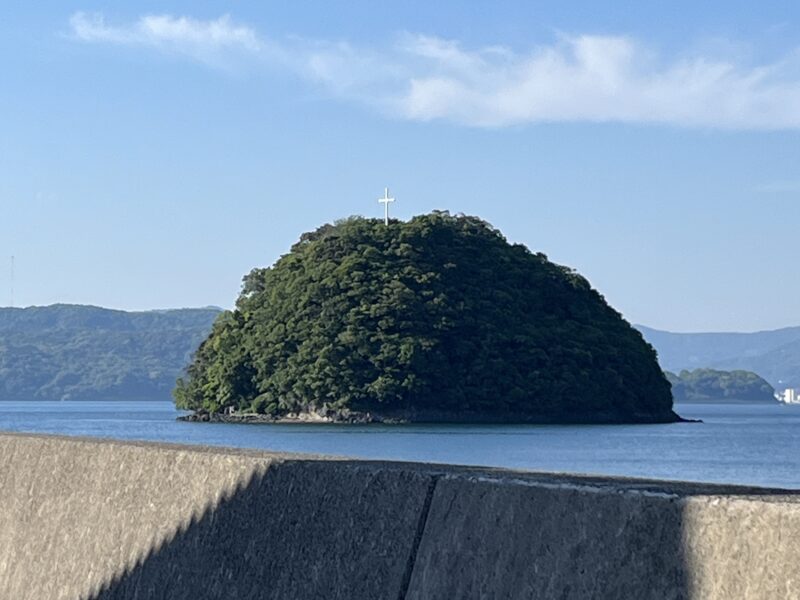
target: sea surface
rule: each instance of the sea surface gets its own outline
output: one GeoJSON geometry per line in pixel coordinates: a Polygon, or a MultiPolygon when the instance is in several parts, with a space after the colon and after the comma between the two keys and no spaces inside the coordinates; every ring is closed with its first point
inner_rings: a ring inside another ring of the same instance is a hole
{"type": "Polygon", "coordinates": [[[800,405],[762,404],[677,404],[676,411],[686,418],[702,419],[704,423],[682,423],[663,425],[582,425],[578,426],[492,425],[244,425],[177,422],[178,414],[170,402],[0,402],[0,430],[139,440],[147,440],[326,454],[364,458],[491,466],[540,471],[615,475],[680,480],[746,484],[800,489],[800,405]]]}

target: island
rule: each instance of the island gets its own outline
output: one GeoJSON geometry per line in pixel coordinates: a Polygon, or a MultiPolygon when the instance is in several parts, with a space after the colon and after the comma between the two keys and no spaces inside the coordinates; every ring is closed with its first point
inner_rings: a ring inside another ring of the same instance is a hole
{"type": "Polygon", "coordinates": [[[677,402],[776,402],[775,389],[764,379],[754,372],[742,370],[727,371],[704,368],[706,369],[683,370],[676,374],[668,371],[664,373],[672,386],[673,398],[677,402]]]}
{"type": "Polygon", "coordinates": [[[681,420],[674,412],[670,385],[658,364],[655,350],[581,275],[520,244],[510,243],[498,230],[479,218],[438,211],[403,221],[351,217],[302,235],[297,243],[271,267],[255,269],[246,276],[234,309],[221,313],[173,391],[177,407],[193,412],[184,418],[199,421],[562,423],[666,423],[681,420]]]}

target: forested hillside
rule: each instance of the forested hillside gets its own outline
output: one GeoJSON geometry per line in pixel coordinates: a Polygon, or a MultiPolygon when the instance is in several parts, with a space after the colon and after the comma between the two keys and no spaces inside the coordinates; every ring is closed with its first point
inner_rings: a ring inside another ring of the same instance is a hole
{"type": "Polygon", "coordinates": [[[672,386],[673,396],[676,402],[731,401],[754,401],[771,403],[776,401],[774,396],[775,390],[769,383],[755,373],[741,370],[729,371],[723,371],[711,369],[697,369],[692,371],[684,370],[677,374],[669,372],[665,373],[672,386]]]}
{"type": "Polygon", "coordinates": [[[670,388],[648,343],[578,274],[521,245],[508,243],[501,233],[479,218],[437,212],[404,222],[353,218],[308,233],[272,267],[256,269],[247,276],[235,310],[221,314],[174,393],[179,407],[214,413],[229,409],[279,416],[315,411],[338,415],[344,411],[401,416],[409,420],[460,420],[570,422],[674,421],[670,388]]]}
{"type": "Polygon", "coordinates": [[[663,369],[675,372],[685,369],[710,368],[721,370],[745,370],[755,372],[778,389],[800,386],[800,327],[791,327],[777,330],[748,333],[673,333],[641,326],[637,327],[658,352],[659,361],[663,369]]]}
{"type": "Polygon", "coordinates": [[[0,308],[0,400],[119,400],[123,399],[168,400],[175,380],[188,362],[193,351],[208,332],[219,310],[214,308],[139,312],[127,312],[79,305],[55,305],[46,307],[14,308],[0,308]]]}

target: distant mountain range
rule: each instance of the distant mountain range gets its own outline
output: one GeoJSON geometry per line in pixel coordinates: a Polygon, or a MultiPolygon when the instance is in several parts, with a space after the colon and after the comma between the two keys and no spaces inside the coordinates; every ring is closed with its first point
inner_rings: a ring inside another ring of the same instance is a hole
{"type": "Polygon", "coordinates": [[[662,369],[677,372],[683,369],[710,368],[725,370],[745,370],[757,373],[777,389],[800,386],[800,327],[792,327],[775,330],[750,333],[673,333],[636,325],[644,336],[657,350],[662,369]]]}
{"type": "MultiPolygon", "coordinates": [[[[53,305],[44,307],[0,308],[0,400],[169,400],[175,382],[221,310],[217,307],[130,312],[80,305],[53,305]]],[[[673,333],[637,325],[644,336],[657,350],[662,368],[677,373],[684,369],[705,368],[754,371],[776,388],[800,387],[800,327],[752,333],[673,333]]]]}
{"type": "Polygon", "coordinates": [[[0,308],[0,400],[169,400],[176,379],[201,341],[206,337],[220,309],[215,308],[185,309],[139,312],[128,312],[80,305],[55,305],[46,307],[14,308],[0,308]]]}

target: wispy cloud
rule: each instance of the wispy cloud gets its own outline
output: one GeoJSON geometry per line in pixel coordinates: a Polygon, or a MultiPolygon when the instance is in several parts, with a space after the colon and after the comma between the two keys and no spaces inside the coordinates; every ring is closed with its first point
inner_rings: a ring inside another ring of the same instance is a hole
{"type": "Polygon", "coordinates": [[[101,15],[74,14],[70,22],[74,37],[82,41],[144,46],[183,54],[212,64],[222,53],[233,50],[256,57],[266,65],[292,70],[335,96],[374,107],[390,116],[417,121],[444,120],[469,126],[496,127],[533,123],[579,121],[641,123],[739,130],[800,129],[800,53],[794,52],[770,64],[747,65],[737,56],[725,59],[697,54],[679,58],[660,57],[638,40],[627,36],[565,35],[553,43],[522,52],[501,46],[468,49],[458,42],[431,36],[405,34],[397,37],[393,44],[382,47],[359,47],[345,42],[299,39],[271,40],[226,16],[208,21],[166,15],[146,16],[126,25],[110,26],[101,15]]]}
{"type": "Polygon", "coordinates": [[[410,48],[431,57],[432,72],[422,73],[413,78],[401,105],[407,116],[420,119],[445,118],[468,124],[495,126],[542,121],[610,121],[727,128],[779,128],[800,126],[800,81],[783,81],[780,65],[746,69],[729,62],[713,61],[700,57],[662,64],[644,47],[631,38],[583,35],[565,38],[558,43],[526,54],[463,50],[455,43],[421,38],[410,48]]]}
{"type": "Polygon", "coordinates": [[[163,51],[179,53],[201,61],[216,64],[225,53],[232,52],[261,53],[264,49],[264,44],[258,35],[252,28],[234,23],[230,17],[225,15],[213,20],[199,20],[186,17],[175,17],[168,15],[153,15],[143,16],[133,23],[117,26],[108,24],[102,14],[94,13],[76,12],[70,19],[71,31],[75,38],[84,42],[107,43],[123,45],[151,47],[163,51]]]}

